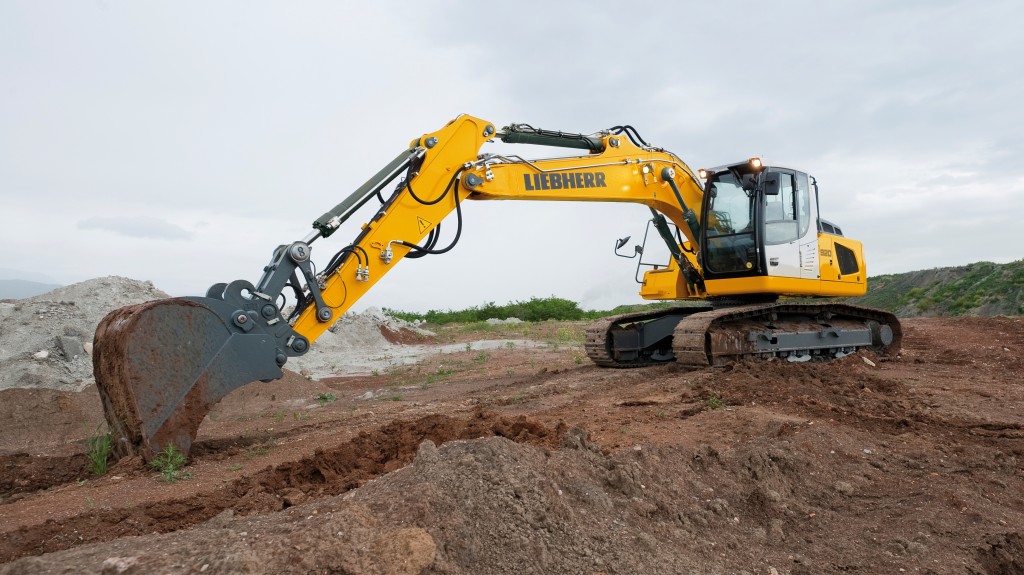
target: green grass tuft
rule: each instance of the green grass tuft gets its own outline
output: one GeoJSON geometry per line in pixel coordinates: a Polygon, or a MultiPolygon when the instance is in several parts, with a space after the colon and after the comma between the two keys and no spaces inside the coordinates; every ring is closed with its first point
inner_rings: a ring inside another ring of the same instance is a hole
{"type": "Polygon", "coordinates": [[[182,471],[187,461],[184,454],[177,450],[173,443],[168,443],[162,451],[150,461],[150,466],[157,470],[160,474],[162,480],[168,483],[172,483],[192,477],[192,473],[182,471]]]}
{"type": "Polygon", "coordinates": [[[90,472],[97,476],[104,476],[108,470],[108,463],[112,445],[109,433],[101,432],[100,427],[98,425],[96,431],[88,440],[88,468],[90,472]]]}
{"type": "Polygon", "coordinates": [[[337,398],[331,393],[321,392],[315,396],[315,398],[321,408],[325,405],[330,402],[336,401],[337,398]]]}
{"type": "Polygon", "coordinates": [[[726,401],[722,399],[715,395],[710,395],[705,401],[705,405],[710,409],[718,409],[726,406],[727,405],[726,401]]]}

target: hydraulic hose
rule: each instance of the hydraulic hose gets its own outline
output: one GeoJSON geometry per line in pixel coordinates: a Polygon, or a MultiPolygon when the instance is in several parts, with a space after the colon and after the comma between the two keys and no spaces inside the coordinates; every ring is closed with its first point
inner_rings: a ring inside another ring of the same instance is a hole
{"type": "Polygon", "coordinates": [[[637,130],[630,125],[619,125],[611,128],[610,131],[615,134],[625,133],[632,143],[640,147],[651,147],[639,134],[637,130]]]}
{"type": "MultiPolygon", "coordinates": [[[[441,225],[439,222],[429,233],[424,246],[428,251],[434,249],[440,236],[441,229],[441,225]]],[[[429,253],[413,249],[404,257],[414,259],[423,257],[429,253]]]]}
{"type": "MultiPolygon", "coordinates": [[[[457,188],[454,193],[455,209],[457,217],[457,228],[455,236],[450,244],[444,248],[436,250],[429,246],[421,246],[401,240],[394,243],[405,246],[416,252],[419,257],[429,254],[432,255],[438,255],[449,252],[458,242],[461,236],[463,221],[461,210],[461,204],[457,188]]],[[[459,169],[452,177],[442,194],[436,199],[428,203],[418,198],[412,191],[411,186],[407,185],[411,195],[419,202],[428,205],[436,203],[446,196],[452,190],[464,169],[459,169]]],[[[430,239],[428,235],[428,244],[430,243],[430,239]]],[[[437,237],[432,241],[436,243],[437,237]]]]}

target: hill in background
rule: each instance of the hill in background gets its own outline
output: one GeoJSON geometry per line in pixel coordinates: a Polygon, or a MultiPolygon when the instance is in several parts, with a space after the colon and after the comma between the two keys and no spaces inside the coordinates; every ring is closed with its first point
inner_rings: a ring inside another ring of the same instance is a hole
{"type": "Polygon", "coordinates": [[[62,286],[54,284],[18,279],[0,279],[0,300],[5,299],[21,299],[43,294],[62,286]]]}
{"type": "MultiPolygon", "coordinates": [[[[886,309],[902,317],[929,316],[1015,316],[1024,315],[1024,260],[1003,264],[980,262],[958,267],[949,267],[870,277],[868,283],[868,293],[863,297],[838,300],[844,302],[886,309]]],[[[552,296],[498,305],[490,302],[460,310],[431,310],[425,313],[385,309],[389,315],[411,322],[422,321],[433,324],[469,323],[514,317],[527,321],[560,320],[584,320],[681,304],[673,301],[618,306],[611,310],[584,310],[574,301],[552,296]]]]}
{"type": "Polygon", "coordinates": [[[1024,315],[1024,259],[1004,264],[979,262],[957,267],[950,267],[870,277],[868,283],[868,293],[863,297],[846,300],[852,303],[887,309],[902,317],[929,316],[975,316],[1024,315]]]}

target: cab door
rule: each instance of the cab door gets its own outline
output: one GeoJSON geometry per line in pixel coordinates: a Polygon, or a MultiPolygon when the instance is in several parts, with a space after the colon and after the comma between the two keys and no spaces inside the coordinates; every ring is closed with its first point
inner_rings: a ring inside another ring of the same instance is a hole
{"type": "Polygon", "coordinates": [[[818,233],[818,207],[816,186],[813,191],[808,184],[808,180],[814,180],[806,174],[796,172],[798,207],[798,218],[801,226],[808,228],[801,237],[800,244],[801,278],[820,280],[818,233]]]}
{"type": "Polygon", "coordinates": [[[774,195],[762,195],[763,240],[767,275],[780,277],[817,279],[817,230],[811,226],[816,208],[811,201],[810,189],[807,174],[793,170],[769,168],[767,176],[779,178],[779,193],[774,195]]]}

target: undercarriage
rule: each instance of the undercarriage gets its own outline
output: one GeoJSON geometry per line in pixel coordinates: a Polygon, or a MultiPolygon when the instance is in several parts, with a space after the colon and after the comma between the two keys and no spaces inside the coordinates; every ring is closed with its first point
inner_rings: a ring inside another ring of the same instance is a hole
{"type": "Polygon", "coordinates": [[[884,359],[894,357],[899,352],[902,335],[898,319],[891,313],[871,308],[835,303],[795,303],[780,302],[719,308],[708,306],[688,306],[615,316],[597,321],[587,329],[586,353],[598,366],[623,368],[638,367],[671,361],[694,368],[723,365],[748,358],[779,358],[794,362],[835,359],[866,348],[884,359]]]}

